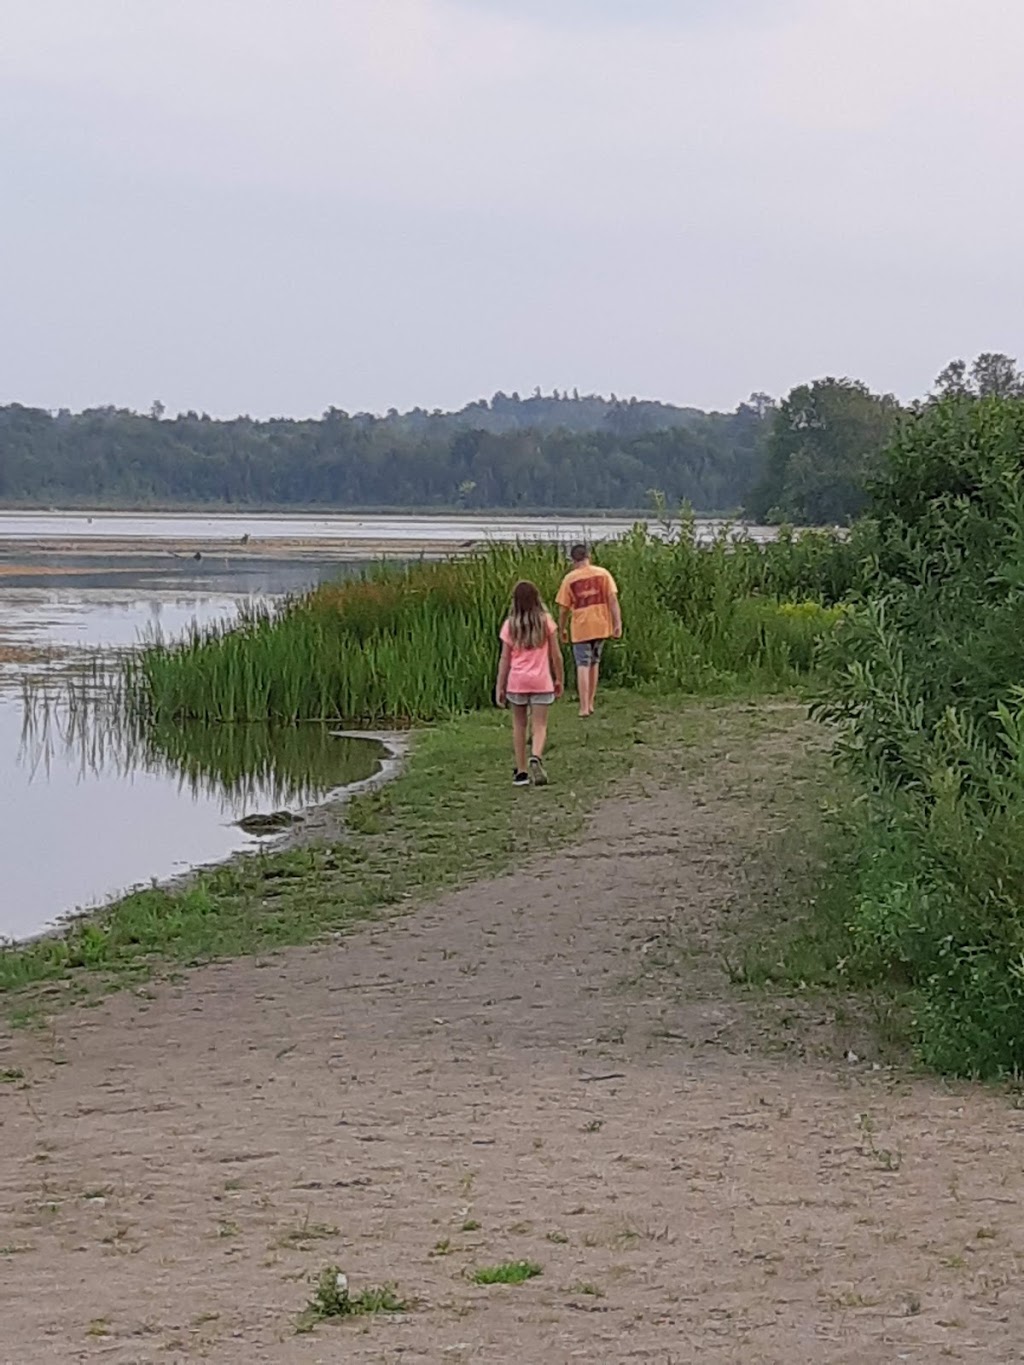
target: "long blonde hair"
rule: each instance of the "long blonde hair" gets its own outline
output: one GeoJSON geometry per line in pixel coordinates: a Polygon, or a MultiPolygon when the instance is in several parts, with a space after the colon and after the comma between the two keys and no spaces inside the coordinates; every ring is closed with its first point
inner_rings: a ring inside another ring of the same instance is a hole
{"type": "Polygon", "coordinates": [[[514,588],[511,610],[508,617],[510,639],[514,647],[531,649],[541,646],[547,638],[547,613],[536,585],[529,581],[519,581],[514,588]]]}

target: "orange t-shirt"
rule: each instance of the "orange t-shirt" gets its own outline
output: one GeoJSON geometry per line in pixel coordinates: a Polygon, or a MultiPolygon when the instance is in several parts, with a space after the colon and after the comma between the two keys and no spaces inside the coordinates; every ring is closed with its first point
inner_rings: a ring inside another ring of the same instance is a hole
{"type": "Polygon", "coordinates": [[[571,639],[573,643],[610,638],[614,631],[611,602],[617,595],[617,586],[609,571],[596,565],[586,564],[573,569],[564,577],[556,598],[556,604],[571,611],[571,639]]]}

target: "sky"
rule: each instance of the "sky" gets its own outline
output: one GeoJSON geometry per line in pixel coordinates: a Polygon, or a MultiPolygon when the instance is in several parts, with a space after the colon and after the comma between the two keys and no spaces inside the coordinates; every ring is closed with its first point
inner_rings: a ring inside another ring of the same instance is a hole
{"type": "Polygon", "coordinates": [[[497,391],[570,388],[729,410],[755,389],[778,395],[814,377],[848,375],[906,399],[923,393],[949,359],[995,349],[1024,358],[1024,177],[1018,172],[1024,111],[1022,0],[361,0],[3,0],[0,4],[0,401],[76,409],[105,404],[261,416],[457,406],[497,391]]]}

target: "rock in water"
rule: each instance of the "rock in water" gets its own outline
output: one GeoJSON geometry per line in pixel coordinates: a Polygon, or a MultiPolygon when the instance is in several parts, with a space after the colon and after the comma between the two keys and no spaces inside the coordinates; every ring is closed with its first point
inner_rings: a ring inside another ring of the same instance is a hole
{"type": "Polygon", "coordinates": [[[302,817],[285,810],[266,814],[255,813],[243,817],[236,822],[237,826],[247,833],[255,835],[260,835],[276,833],[302,822],[302,817]]]}

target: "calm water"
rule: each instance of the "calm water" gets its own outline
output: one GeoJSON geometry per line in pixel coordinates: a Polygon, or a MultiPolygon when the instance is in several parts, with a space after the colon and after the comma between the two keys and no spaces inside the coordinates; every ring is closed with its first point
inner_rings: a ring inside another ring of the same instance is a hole
{"type": "Polygon", "coordinates": [[[378,771],[382,750],[374,741],[333,737],[320,725],[275,732],[263,727],[176,728],[142,737],[90,724],[58,704],[25,712],[21,682],[27,673],[50,675],[57,698],[60,678],[84,648],[132,646],[143,635],[158,631],[170,639],[192,623],[232,618],[242,601],[294,592],[338,571],[310,564],[246,563],[233,572],[205,565],[176,571],[169,582],[165,565],[128,577],[97,561],[86,587],[80,579],[0,579],[0,653],[17,651],[15,661],[0,665],[0,852],[4,874],[0,894],[0,937],[21,938],[39,931],[66,913],[99,904],[133,885],[166,877],[257,844],[233,823],[247,814],[299,808],[378,771]],[[45,665],[24,656],[36,649],[70,650],[45,665]]]}

